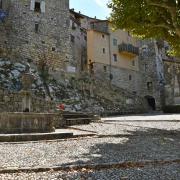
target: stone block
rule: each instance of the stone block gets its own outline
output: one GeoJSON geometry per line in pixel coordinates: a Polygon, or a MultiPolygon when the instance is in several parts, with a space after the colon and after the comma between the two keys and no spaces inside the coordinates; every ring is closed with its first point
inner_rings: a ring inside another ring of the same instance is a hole
{"type": "Polygon", "coordinates": [[[54,130],[54,120],[55,114],[41,113],[0,113],[0,134],[4,134],[23,133],[40,133],[53,132],[54,130]]]}

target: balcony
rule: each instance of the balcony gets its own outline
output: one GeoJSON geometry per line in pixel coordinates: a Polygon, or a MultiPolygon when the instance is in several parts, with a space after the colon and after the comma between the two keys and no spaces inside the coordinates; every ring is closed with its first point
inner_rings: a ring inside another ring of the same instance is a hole
{"type": "Polygon", "coordinates": [[[119,49],[119,53],[123,55],[128,56],[131,58],[135,57],[139,55],[139,48],[134,46],[131,44],[122,43],[122,45],[121,43],[118,47],[119,49]]]}

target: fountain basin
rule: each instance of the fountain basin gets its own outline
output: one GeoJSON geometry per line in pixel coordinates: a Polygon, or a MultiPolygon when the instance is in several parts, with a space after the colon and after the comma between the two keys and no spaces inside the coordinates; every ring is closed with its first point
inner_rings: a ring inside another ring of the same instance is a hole
{"type": "Polygon", "coordinates": [[[51,113],[24,113],[22,112],[18,113],[6,112],[4,113],[0,113],[0,134],[6,134],[25,133],[44,133],[53,132],[55,131],[54,124],[54,120],[55,114],[51,113]]]}

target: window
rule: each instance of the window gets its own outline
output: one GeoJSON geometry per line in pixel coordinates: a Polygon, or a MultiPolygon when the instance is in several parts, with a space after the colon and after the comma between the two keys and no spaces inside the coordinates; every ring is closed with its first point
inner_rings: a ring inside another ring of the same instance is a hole
{"type": "Polygon", "coordinates": [[[103,54],[105,54],[105,48],[103,48],[103,54]]]}
{"type": "Polygon", "coordinates": [[[35,23],[35,32],[38,33],[39,31],[39,24],[37,23],[35,23]]]}
{"type": "Polygon", "coordinates": [[[41,10],[41,6],[40,2],[35,2],[35,6],[34,10],[35,12],[39,12],[40,14],[41,10]]]}
{"type": "Polygon", "coordinates": [[[108,71],[107,70],[107,67],[105,65],[104,67],[104,72],[108,71]]]}
{"type": "Polygon", "coordinates": [[[117,46],[117,39],[113,39],[113,45],[116,46],[117,46]]]}
{"type": "Polygon", "coordinates": [[[95,24],[93,23],[91,23],[91,28],[94,29],[95,28],[95,24]]]}
{"type": "Polygon", "coordinates": [[[145,64],[144,67],[144,71],[147,72],[148,68],[148,64],[145,64]]]}
{"type": "Polygon", "coordinates": [[[113,80],[113,74],[111,72],[110,76],[110,80],[113,80]]]}
{"type": "Polygon", "coordinates": [[[73,23],[72,21],[72,30],[75,30],[76,28],[74,21],[73,23]]]}
{"type": "Polygon", "coordinates": [[[71,36],[71,42],[74,42],[75,40],[75,38],[72,34],[71,36]]]}
{"type": "Polygon", "coordinates": [[[132,79],[132,75],[129,75],[129,81],[133,80],[132,79]]]}
{"type": "Polygon", "coordinates": [[[113,59],[116,63],[117,61],[117,54],[113,54],[113,59]]]}
{"type": "Polygon", "coordinates": [[[32,11],[40,13],[45,13],[45,0],[38,1],[34,0],[31,0],[30,9],[32,11]]]}
{"type": "Polygon", "coordinates": [[[151,82],[147,82],[147,89],[149,90],[153,89],[152,88],[153,83],[151,82]]]}
{"type": "Polygon", "coordinates": [[[2,0],[0,0],[0,9],[3,9],[2,0]]]}
{"type": "Polygon", "coordinates": [[[133,66],[137,65],[135,64],[135,60],[132,61],[132,66],[133,66]]]}

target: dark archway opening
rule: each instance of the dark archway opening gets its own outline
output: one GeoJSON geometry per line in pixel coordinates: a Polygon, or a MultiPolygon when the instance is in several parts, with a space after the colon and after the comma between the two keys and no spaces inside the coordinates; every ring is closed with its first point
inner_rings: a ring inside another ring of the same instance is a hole
{"type": "Polygon", "coordinates": [[[150,96],[145,96],[146,99],[148,103],[149,107],[153,108],[151,109],[155,111],[156,109],[156,102],[154,97],[150,96]]]}

